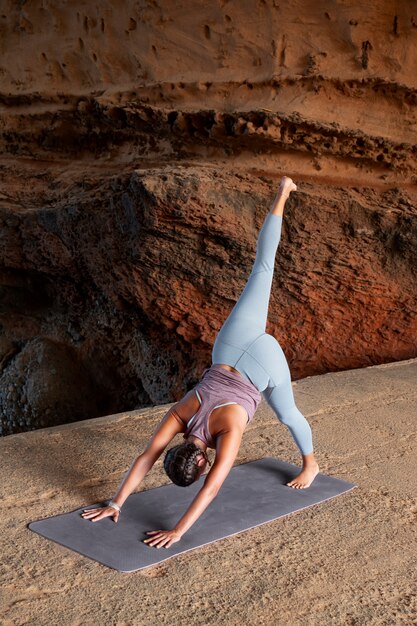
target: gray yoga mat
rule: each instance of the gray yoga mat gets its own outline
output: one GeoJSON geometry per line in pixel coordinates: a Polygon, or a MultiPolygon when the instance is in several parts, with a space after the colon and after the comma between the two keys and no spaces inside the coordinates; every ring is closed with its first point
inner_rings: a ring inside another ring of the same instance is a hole
{"type": "Polygon", "coordinates": [[[94,523],[81,517],[82,509],[98,507],[107,504],[108,500],[83,506],[71,512],[32,522],[27,526],[35,532],[111,568],[127,573],[133,572],[161,562],[183,553],[239,533],[319,503],[351,490],[358,485],[319,473],[309,488],[297,490],[285,485],[301,471],[297,466],[271,457],[261,459],[234,466],[229,473],[217,496],[180,540],[168,548],[157,548],[146,544],[142,541],[152,535],[146,535],[146,531],[173,528],[189,506],[204,482],[205,475],[188,487],[180,487],[172,483],[130,495],[124,504],[117,524],[109,516],[94,523]]]}

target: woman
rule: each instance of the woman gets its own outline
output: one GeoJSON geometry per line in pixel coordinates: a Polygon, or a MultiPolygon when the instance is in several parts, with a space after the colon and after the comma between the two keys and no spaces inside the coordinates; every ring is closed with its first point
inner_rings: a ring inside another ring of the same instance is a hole
{"type": "Polygon", "coordinates": [[[309,487],[319,470],[313,451],[312,436],[308,422],[295,405],[289,368],[284,354],[277,340],[265,332],[276,251],[280,240],[284,206],[288,196],[298,188],[289,177],[283,177],[276,197],[259,233],[254,264],[246,286],[217,336],[212,351],[212,366],[204,371],[200,382],[169,410],[155,431],[145,451],[137,457],[123,481],[114,499],[104,508],[84,510],[82,517],[96,521],[110,515],[117,522],[123,502],[137,487],[173,438],[179,433],[184,433],[184,442],[167,450],[164,460],[165,471],[174,483],[181,486],[188,486],[200,477],[209,463],[206,451],[208,446],[216,450],[215,460],[199,492],[174,529],[147,531],[152,536],[143,541],[151,546],[167,548],[179,540],[198,518],[216,496],[235,461],[246,425],[252,418],[261,399],[261,393],[278,417],[289,429],[301,453],[303,462],[302,471],[286,485],[300,490],[309,487]]]}

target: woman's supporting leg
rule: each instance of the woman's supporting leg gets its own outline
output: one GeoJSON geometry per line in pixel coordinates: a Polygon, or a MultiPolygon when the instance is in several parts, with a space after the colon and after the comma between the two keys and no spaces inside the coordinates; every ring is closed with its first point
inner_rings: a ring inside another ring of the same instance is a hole
{"type": "Polygon", "coordinates": [[[311,483],[318,471],[318,466],[315,460],[313,450],[312,432],[309,423],[296,405],[292,386],[290,369],[285,355],[277,339],[266,332],[247,352],[244,358],[244,364],[248,372],[252,372],[251,358],[255,363],[261,363],[268,376],[267,383],[261,390],[263,397],[272,409],[281,423],[287,426],[302,456],[303,462],[303,470],[295,479],[287,484],[294,488],[308,487],[311,483]]]}
{"type": "Polygon", "coordinates": [[[310,455],[313,451],[312,432],[309,423],[297,407],[295,403],[290,377],[288,376],[285,381],[276,386],[269,386],[261,393],[269,405],[274,411],[281,423],[287,426],[294,440],[302,455],[310,455]]]}
{"type": "Polygon", "coordinates": [[[319,467],[315,458],[313,450],[312,432],[308,422],[295,403],[291,382],[290,372],[288,367],[288,372],[284,379],[277,385],[271,384],[261,393],[275,413],[280,421],[287,426],[302,456],[303,465],[302,470],[294,479],[287,483],[288,486],[295,488],[307,488],[312,482],[319,471],[319,467]]]}

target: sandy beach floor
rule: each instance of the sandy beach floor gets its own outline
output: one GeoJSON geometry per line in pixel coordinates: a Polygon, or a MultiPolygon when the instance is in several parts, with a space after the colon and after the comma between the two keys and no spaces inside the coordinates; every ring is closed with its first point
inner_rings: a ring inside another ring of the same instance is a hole
{"type": "MultiPolygon", "coordinates": [[[[3,626],[61,624],[69,625],[110,624],[117,626],[138,625],[239,625],[310,626],[409,625],[417,623],[416,588],[416,473],[415,460],[417,380],[417,358],[411,360],[305,378],[292,383],[297,404],[312,425],[316,454],[322,472],[359,484],[353,491],[311,508],[173,558],[157,566],[131,574],[122,574],[39,536],[26,527],[28,523],[112,496],[133,459],[144,447],[153,430],[170,405],[164,405],[6,437],[1,440],[1,521],[2,549],[0,622],[3,626]]],[[[298,452],[286,428],[281,425],[263,400],[244,436],[236,464],[270,455],[299,464],[298,452]]],[[[140,487],[140,491],[168,483],[160,458],[140,487]]]]}

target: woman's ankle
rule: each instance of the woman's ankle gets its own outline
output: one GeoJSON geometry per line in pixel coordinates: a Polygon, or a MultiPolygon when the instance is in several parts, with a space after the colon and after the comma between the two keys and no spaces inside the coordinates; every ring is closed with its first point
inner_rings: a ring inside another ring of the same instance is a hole
{"type": "Polygon", "coordinates": [[[270,211],[272,214],[277,215],[283,217],[283,215],[285,204],[289,196],[289,193],[284,191],[285,192],[279,191],[276,196],[272,204],[270,211]]]}
{"type": "Polygon", "coordinates": [[[303,467],[313,466],[314,465],[318,465],[317,461],[315,457],[314,452],[310,453],[305,455],[303,454],[302,453],[303,467]]]}

